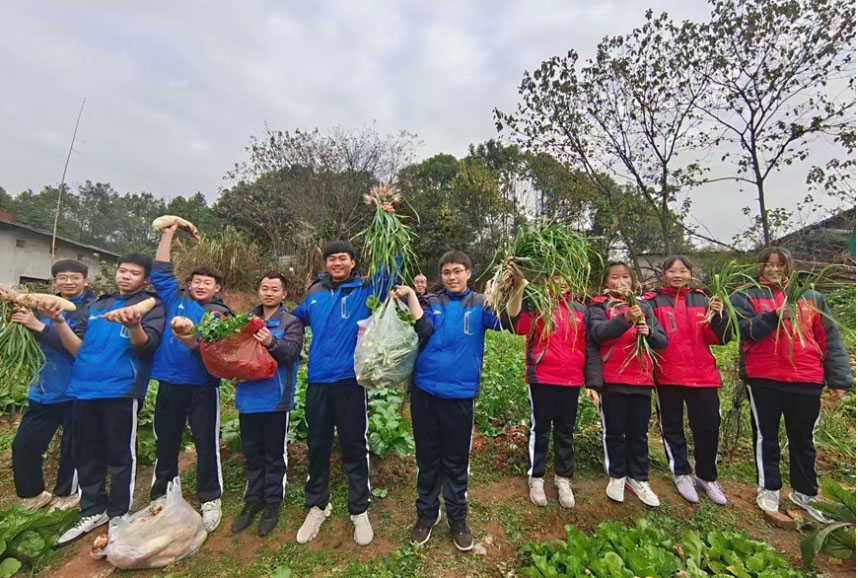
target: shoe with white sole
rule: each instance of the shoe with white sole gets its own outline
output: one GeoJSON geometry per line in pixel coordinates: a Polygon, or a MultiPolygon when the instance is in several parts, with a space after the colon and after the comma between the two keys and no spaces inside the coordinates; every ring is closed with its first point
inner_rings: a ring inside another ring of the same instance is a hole
{"type": "Polygon", "coordinates": [[[201,506],[203,525],[207,532],[213,532],[220,524],[222,517],[221,499],[216,499],[203,503],[201,506]]]}
{"type": "Polygon", "coordinates": [[[77,493],[66,496],[54,496],[48,508],[48,513],[59,510],[60,511],[65,511],[77,507],[80,502],[80,497],[77,493]]]}
{"type": "Polygon", "coordinates": [[[758,488],[756,501],[761,510],[771,512],[777,512],[779,509],[779,490],[770,490],[763,488],[758,488]]]}
{"type": "Polygon", "coordinates": [[[368,513],[366,511],[356,515],[350,515],[350,518],[354,526],[354,540],[357,545],[362,546],[368,546],[373,540],[374,536],[374,532],[368,517],[368,513]]]}
{"type": "Polygon", "coordinates": [[[658,498],[651,488],[648,481],[640,481],[629,478],[626,478],[626,487],[632,490],[641,502],[650,507],[656,507],[660,506],[660,502],[658,498]]]}
{"type": "Polygon", "coordinates": [[[709,482],[695,477],[695,483],[697,487],[703,490],[708,498],[715,503],[721,505],[727,505],[728,500],[722,488],[717,480],[709,482]]]}
{"type": "Polygon", "coordinates": [[[27,511],[33,511],[38,510],[52,501],[52,494],[46,491],[42,491],[41,493],[33,497],[21,499],[20,505],[27,511]]]}
{"type": "Polygon", "coordinates": [[[320,529],[325,520],[331,515],[332,507],[330,503],[323,510],[315,506],[310,509],[304,521],[297,534],[296,539],[299,544],[305,544],[311,541],[317,536],[320,529]]]}
{"type": "Polygon", "coordinates": [[[815,496],[810,496],[794,490],[788,497],[794,504],[807,512],[811,518],[823,524],[829,524],[834,521],[822,512],[814,507],[817,504],[822,502],[815,496]]]}
{"type": "Polygon", "coordinates": [[[109,518],[105,511],[103,513],[90,516],[82,517],[75,526],[64,533],[57,541],[57,546],[62,546],[78,539],[100,526],[108,523],[109,518]]]}
{"type": "Polygon", "coordinates": [[[570,478],[555,475],[554,483],[558,493],[559,502],[563,508],[570,509],[575,506],[575,500],[574,495],[570,486],[570,478]]]}
{"type": "Polygon", "coordinates": [[[419,546],[425,544],[431,537],[432,530],[442,519],[440,508],[437,516],[434,520],[431,518],[418,518],[415,523],[411,531],[411,542],[419,546]]]}
{"type": "Polygon", "coordinates": [[[694,479],[689,475],[680,475],[674,477],[674,482],[678,492],[686,501],[693,503],[699,503],[699,497],[695,487],[694,479]]]}
{"type": "Polygon", "coordinates": [[[544,490],[544,482],[543,478],[531,478],[528,483],[530,489],[529,493],[530,499],[535,505],[542,507],[547,505],[547,499],[544,490]]]}
{"type": "Polygon", "coordinates": [[[624,478],[610,478],[609,483],[606,489],[606,495],[612,500],[621,503],[624,501],[625,484],[627,478],[623,477],[624,478]]]}

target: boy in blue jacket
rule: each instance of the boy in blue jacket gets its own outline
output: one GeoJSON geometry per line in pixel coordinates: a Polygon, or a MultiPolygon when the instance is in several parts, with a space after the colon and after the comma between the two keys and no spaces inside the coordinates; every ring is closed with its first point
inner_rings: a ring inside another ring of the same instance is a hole
{"type": "MultiPolygon", "coordinates": [[[[343,457],[343,465],[349,479],[348,511],[354,526],[354,541],[363,547],[372,542],[374,535],[367,513],[371,492],[369,477],[369,450],[367,436],[367,403],[365,390],[357,382],[354,370],[354,356],[358,332],[357,323],[371,315],[365,301],[372,295],[386,295],[390,285],[388,275],[379,274],[372,278],[354,275],[355,259],[354,248],[346,242],[336,241],[328,244],[323,251],[327,269],[310,288],[308,295],[295,311],[295,316],[312,330],[308,367],[308,382],[305,413],[308,426],[308,480],[305,486],[305,501],[309,512],[297,535],[297,542],[303,544],[315,538],[322,524],[331,512],[329,488],[330,455],[336,426],[343,457]]],[[[384,209],[392,213],[392,205],[386,204],[384,209]]]]}
{"type": "Polygon", "coordinates": [[[247,480],[244,507],[232,524],[232,532],[240,532],[247,528],[258,513],[262,511],[257,533],[263,537],[273,530],[279,520],[280,508],[285,495],[287,467],[287,436],[290,411],[293,405],[298,369],[298,361],[303,343],[304,328],[302,323],[282,305],[287,295],[286,279],[281,273],[272,272],[265,275],[259,283],[258,294],[261,304],[252,311],[254,315],[264,320],[265,326],[253,335],[263,345],[278,363],[277,373],[272,378],[241,382],[237,384],[235,400],[239,415],[241,441],[245,460],[245,473],[247,480]]]}
{"type": "Polygon", "coordinates": [[[69,395],[74,398],[72,421],[73,425],[75,464],[79,476],[81,495],[81,518],[77,524],[60,537],[57,545],[64,545],[117,517],[125,516],[130,511],[136,475],[136,436],[138,408],[146,393],[154,353],[160,342],[165,320],[164,308],[160,301],[147,313],[142,315],[135,309],[123,309],[153,297],[143,289],[150,278],[152,262],[150,258],[142,255],[128,255],[120,259],[116,275],[118,292],[102,296],[90,305],[88,316],[81,322],[85,325],[83,339],[79,338],[56,312],[51,312],[59,336],[68,351],[76,356],[68,389],[69,395]],[[104,320],[105,313],[120,309],[120,323],[104,320]],[[106,489],[106,476],[109,471],[111,479],[109,495],[106,489]]]}
{"type": "Polygon", "coordinates": [[[166,310],[166,323],[164,337],[155,353],[151,377],[159,382],[154,415],[153,428],[157,441],[156,460],[150,493],[151,500],[161,499],[166,496],[167,485],[178,473],[178,457],[185,425],[189,423],[197,454],[197,492],[206,531],[212,532],[221,522],[222,471],[220,458],[219,379],[209,374],[202,361],[195,336],[177,336],[169,326],[174,317],[183,316],[198,324],[207,311],[217,315],[230,315],[232,311],[217,297],[223,285],[223,274],[210,267],[199,267],[190,273],[187,290],[180,289],[174,274],[171,259],[171,246],[178,225],[164,228],[153,266],[151,281],[166,310]]]}
{"type": "Polygon", "coordinates": [[[486,330],[502,330],[500,321],[495,314],[484,305],[484,295],[473,292],[468,286],[472,267],[469,257],[461,251],[449,251],[442,256],[439,264],[444,290],[429,298],[429,306],[421,317],[415,314],[413,301],[417,299],[413,289],[399,286],[396,291],[397,298],[408,297],[408,305],[416,322],[415,329],[425,344],[417,359],[411,397],[411,414],[418,470],[417,483],[417,519],[411,531],[411,542],[425,544],[441,517],[439,495],[443,489],[448,522],[454,544],[461,552],[473,549],[473,537],[467,522],[467,493],[475,398],[478,394],[486,330]]]}
{"type": "MultiPolygon", "coordinates": [[[[25,510],[34,510],[50,503],[50,509],[66,509],[77,506],[79,501],[77,480],[72,453],[72,399],[67,392],[74,357],[64,348],[52,319],[41,312],[18,310],[10,321],[20,323],[33,332],[46,358],[46,362],[37,379],[30,384],[28,395],[29,402],[12,444],[12,463],[16,491],[25,510]],[[46,491],[42,468],[42,458],[60,425],[62,429],[59,465],[54,495],[46,491]]],[[[60,260],[53,264],[51,272],[54,286],[60,296],[74,303],[76,307],[74,311],[61,314],[65,322],[78,337],[82,336],[89,303],[95,300],[95,294],[87,288],[88,266],[76,260],[60,260]]]]}

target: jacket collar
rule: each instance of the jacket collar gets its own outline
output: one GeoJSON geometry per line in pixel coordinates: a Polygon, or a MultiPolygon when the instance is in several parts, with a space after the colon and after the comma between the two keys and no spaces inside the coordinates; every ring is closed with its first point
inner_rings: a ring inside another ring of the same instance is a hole
{"type": "Polygon", "coordinates": [[[339,287],[350,287],[359,286],[361,282],[360,276],[353,270],[347,279],[341,282],[334,282],[331,278],[330,274],[326,272],[317,274],[317,282],[321,283],[323,286],[329,289],[335,289],[339,287]]]}
{"type": "Polygon", "coordinates": [[[667,295],[675,296],[680,295],[686,295],[692,291],[689,286],[686,285],[679,288],[674,288],[666,286],[661,286],[660,293],[667,295]]]}

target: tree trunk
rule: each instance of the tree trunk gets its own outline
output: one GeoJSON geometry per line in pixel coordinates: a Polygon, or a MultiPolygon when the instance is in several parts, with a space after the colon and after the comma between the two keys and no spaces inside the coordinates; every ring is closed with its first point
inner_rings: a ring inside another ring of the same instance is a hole
{"type": "Polygon", "coordinates": [[[758,197],[763,237],[764,245],[767,246],[770,244],[770,237],[768,217],[765,201],[764,188],[763,183],[758,176],[757,183],[758,197]]]}

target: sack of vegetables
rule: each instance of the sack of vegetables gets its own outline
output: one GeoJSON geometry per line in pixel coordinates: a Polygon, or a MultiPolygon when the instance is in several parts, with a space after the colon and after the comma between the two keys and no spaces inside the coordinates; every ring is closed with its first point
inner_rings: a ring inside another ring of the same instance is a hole
{"type": "Polygon", "coordinates": [[[262,319],[245,314],[226,317],[219,317],[207,312],[195,330],[200,334],[199,348],[205,368],[215,377],[237,381],[245,381],[270,378],[277,372],[277,363],[264,346],[252,336],[265,326],[262,319]]]}
{"type": "Polygon", "coordinates": [[[372,389],[395,387],[409,378],[412,374],[418,351],[418,337],[413,327],[407,310],[389,297],[382,304],[376,297],[370,297],[367,304],[373,312],[369,318],[358,323],[360,327],[354,358],[355,362],[354,367],[358,382],[363,386],[372,389]]]}

